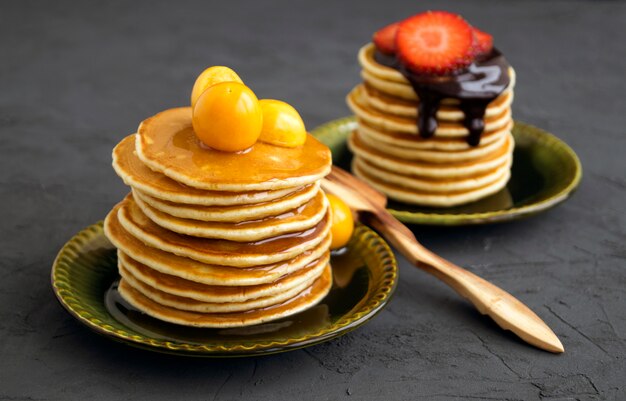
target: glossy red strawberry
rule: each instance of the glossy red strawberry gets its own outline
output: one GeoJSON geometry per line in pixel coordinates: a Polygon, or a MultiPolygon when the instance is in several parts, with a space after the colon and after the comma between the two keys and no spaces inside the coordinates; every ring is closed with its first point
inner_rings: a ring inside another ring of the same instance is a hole
{"type": "Polygon", "coordinates": [[[479,56],[488,54],[492,51],[493,47],[493,36],[476,28],[473,28],[474,38],[475,40],[474,45],[474,49],[473,51],[474,55],[479,56]]]}
{"type": "Polygon", "coordinates": [[[399,58],[409,69],[417,73],[440,75],[445,75],[468,66],[473,61],[473,52],[474,36],[472,27],[459,15],[443,11],[429,11],[411,17],[401,22],[396,35],[396,50],[399,58]]]}
{"type": "Polygon", "coordinates": [[[377,31],[373,36],[373,41],[379,51],[385,54],[391,55],[395,54],[396,47],[395,42],[395,38],[399,24],[400,23],[396,22],[385,27],[377,31]]]}

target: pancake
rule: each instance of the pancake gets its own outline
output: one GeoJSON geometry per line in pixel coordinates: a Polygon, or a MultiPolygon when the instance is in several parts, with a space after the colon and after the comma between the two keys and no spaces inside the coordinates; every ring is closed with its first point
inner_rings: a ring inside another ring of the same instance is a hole
{"type": "MultiPolygon", "coordinates": [[[[126,231],[120,223],[117,217],[121,205],[118,204],[107,216],[104,223],[104,230],[107,237],[118,250],[151,269],[161,273],[206,285],[233,286],[248,286],[272,283],[290,274],[305,268],[326,253],[330,244],[330,238],[327,234],[318,244],[288,259],[271,264],[259,265],[252,265],[248,267],[238,267],[208,264],[149,246],[126,231]]],[[[206,298],[206,302],[215,302],[218,300],[206,298]]],[[[235,296],[235,300],[241,300],[235,296]]]]}
{"type": "Polygon", "coordinates": [[[399,201],[409,203],[415,203],[426,206],[439,207],[451,207],[475,201],[493,194],[504,188],[510,177],[510,169],[505,169],[505,174],[493,182],[481,187],[467,191],[438,193],[414,190],[387,183],[366,173],[360,169],[358,165],[353,165],[353,173],[376,189],[384,193],[390,198],[399,201]]]}
{"type": "Polygon", "coordinates": [[[390,156],[368,146],[360,140],[358,135],[353,132],[349,137],[348,144],[349,148],[357,157],[361,157],[370,164],[391,171],[401,171],[406,175],[422,177],[439,178],[455,178],[473,176],[490,171],[506,163],[510,163],[512,150],[514,145],[513,137],[509,135],[504,145],[495,151],[491,153],[469,162],[464,162],[441,164],[437,164],[422,162],[401,160],[390,156]]]}
{"type": "Polygon", "coordinates": [[[143,312],[160,320],[182,325],[198,327],[212,327],[216,328],[239,327],[262,323],[292,315],[315,305],[325,297],[332,285],[332,277],[329,265],[320,278],[299,294],[285,302],[268,307],[241,312],[223,313],[204,313],[185,311],[162,305],[150,299],[129,285],[123,278],[120,282],[118,289],[123,298],[133,306],[143,312]]]}
{"type": "Polygon", "coordinates": [[[312,199],[319,191],[319,184],[315,183],[302,187],[288,195],[278,199],[254,204],[227,206],[209,206],[181,204],[155,198],[142,192],[139,189],[133,188],[133,192],[134,196],[153,208],[160,211],[176,217],[185,218],[195,220],[221,222],[235,222],[248,221],[281,214],[288,211],[301,206],[312,199]]]}
{"type": "MultiPolygon", "coordinates": [[[[363,69],[362,76],[369,85],[393,97],[402,98],[406,100],[415,101],[419,99],[407,79],[398,71],[392,68],[382,65],[376,61],[374,57],[375,51],[375,44],[369,43],[360,49],[358,59],[363,69]]],[[[510,85],[504,92],[510,91],[514,88],[516,79],[515,71],[510,66],[509,71],[510,85]]],[[[457,103],[452,99],[444,99],[443,104],[452,104],[457,103]]]]}
{"type": "Polygon", "coordinates": [[[363,69],[367,69],[370,73],[382,79],[399,83],[409,83],[401,73],[395,69],[379,64],[374,58],[376,48],[374,44],[370,42],[360,48],[358,54],[358,59],[359,63],[363,69]]]}
{"type": "Polygon", "coordinates": [[[113,166],[116,172],[133,191],[107,215],[104,224],[105,234],[117,249],[120,280],[117,290],[126,301],[142,312],[163,321],[194,327],[241,328],[281,318],[314,306],[328,293],[332,284],[330,261],[331,227],[328,201],[320,187],[320,180],[330,172],[332,160],[329,149],[309,134],[302,146],[291,148],[260,142],[241,152],[221,152],[206,146],[196,137],[191,121],[191,107],[165,110],[142,122],[137,133],[124,138],[113,150],[113,166]]]}
{"type": "Polygon", "coordinates": [[[384,141],[380,141],[374,136],[370,136],[367,130],[358,130],[354,134],[370,148],[375,149],[392,157],[406,160],[421,161],[433,163],[451,163],[475,160],[497,151],[505,145],[508,135],[501,135],[493,142],[487,144],[481,143],[482,145],[461,150],[447,151],[423,149],[408,149],[404,147],[395,145],[391,145],[384,141]]]}
{"type": "MultiPolygon", "coordinates": [[[[455,98],[443,98],[432,104],[436,124],[435,133],[425,138],[419,133],[420,109],[422,105],[414,87],[400,70],[380,63],[376,60],[376,46],[369,42],[359,50],[358,56],[363,82],[355,87],[346,97],[347,104],[356,116],[358,127],[349,135],[348,146],[353,155],[352,172],[392,199],[409,204],[437,207],[450,207],[472,202],[500,191],[510,179],[514,142],[511,132],[513,125],[511,106],[514,97],[515,71],[508,67],[509,85],[487,104],[472,104],[481,107],[467,116],[460,100],[455,98]],[[470,135],[468,124],[483,129],[470,135]],[[483,127],[473,125],[481,122],[485,123],[483,127]]],[[[481,91],[492,82],[487,75],[469,83],[475,87],[480,84],[481,91]]],[[[507,72],[499,69],[498,74],[507,72]]]]}
{"type": "MultiPolygon", "coordinates": [[[[409,101],[402,99],[394,98],[365,84],[360,84],[354,89],[363,100],[366,105],[381,112],[402,117],[417,118],[419,101],[409,101]]],[[[485,111],[485,117],[490,118],[499,115],[511,106],[514,96],[512,91],[505,91],[489,105],[485,111]]],[[[438,109],[436,113],[436,119],[443,121],[462,121],[465,117],[464,113],[458,106],[443,103],[438,109]]]]}
{"type": "MultiPolygon", "coordinates": [[[[435,136],[428,138],[424,138],[418,135],[387,131],[377,129],[370,126],[363,120],[358,120],[358,130],[359,132],[372,138],[379,142],[409,149],[421,149],[430,150],[453,151],[466,150],[476,148],[468,144],[466,138],[444,138],[435,136]]],[[[478,147],[486,146],[506,136],[512,126],[512,121],[505,127],[494,131],[483,133],[480,143],[478,147]]]]}
{"type": "MultiPolygon", "coordinates": [[[[366,69],[361,71],[361,75],[366,85],[388,96],[411,102],[418,102],[419,98],[410,84],[406,80],[406,83],[400,83],[382,79],[371,73],[366,69]]],[[[441,104],[448,106],[454,106],[458,104],[455,99],[443,99],[441,104]]],[[[512,85],[499,96],[506,96],[510,95],[513,89],[513,85],[512,85]]],[[[448,117],[452,116],[444,110],[441,115],[448,117]]],[[[511,76],[513,76],[512,69],[510,70],[511,76]]]]}
{"type": "MultiPolygon", "coordinates": [[[[368,125],[383,130],[415,135],[419,134],[416,118],[401,117],[390,115],[379,111],[368,106],[359,91],[354,90],[348,94],[346,101],[351,110],[356,114],[358,118],[364,120],[368,125]]],[[[437,129],[435,131],[435,136],[444,137],[456,138],[460,137],[465,138],[469,135],[468,129],[460,122],[438,121],[437,129]]],[[[485,118],[485,132],[497,130],[506,126],[511,122],[511,113],[510,108],[506,108],[500,115],[485,118]]]]}
{"type": "Polygon", "coordinates": [[[314,248],[326,238],[330,230],[329,213],[315,226],[304,231],[291,233],[260,241],[243,243],[217,239],[198,238],[179,234],[161,227],[145,216],[131,197],[127,197],[114,211],[117,211],[117,217],[122,227],[132,235],[150,247],[193,259],[209,264],[227,266],[246,267],[276,263],[293,258],[305,251],[314,248]]]}
{"type": "MultiPolygon", "coordinates": [[[[256,299],[275,296],[293,288],[304,284],[309,285],[320,275],[329,261],[330,256],[327,252],[292,273],[283,276],[274,281],[257,285],[240,285],[236,286],[210,285],[204,284],[163,273],[133,259],[121,251],[118,251],[118,260],[123,266],[126,272],[144,284],[166,293],[207,303],[215,303],[219,304],[230,303],[241,303],[256,299]]],[[[265,270],[261,266],[258,270],[265,270]]],[[[234,268],[223,268],[227,270],[234,268]]]]}
{"type": "Polygon", "coordinates": [[[409,176],[403,174],[382,169],[376,166],[369,164],[360,158],[355,158],[352,163],[353,169],[357,169],[368,176],[390,185],[396,185],[400,187],[418,191],[424,191],[430,193],[443,193],[474,190],[485,186],[499,180],[510,170],[511,164],[510,160],[493,170],[475,176],[463,177],[459,179],[435,179],[421,178],[409,176]]]}
{"type": "Polygon", "coordinates": [[[177,182],[170,178],[149,168],[138,158],[135,150],[136,134],[132,134],[122,140],[113,150],[113,167],[117,174],[123,179],[124,183],[154,198],[177,203],[210,206],[227,206],[253,204],[267,202],[287,196],[300,187],[293,187],[276,190],[258,191],[234,192],[212,191],[193,188],[177,182]]]}
{"type": "Polygon", "coordinates": [[[186,185],[205,190],[241,192],[263,190],[272,190],[297,187],[313,183],[321,179],[330,172],[331,164],[330,149],[309,134],[303,146],[294,148],[279,147],[259,141],[247,150],[238,153],[233,158],[233,153],[217,151],[202,145],[193,131],[190,106],[166,110],[141,122],[136,137],[136,149],[138,158],[150,168],[186,185]]]}
{"type": "Polygon", "coordinates": [[[185,311],[205,313],[219,313],[242,312],[260,308],[264,308],[284,302],[297,295],[311,285],[314,279],[309,282],[301,284],[272,296],[264,297],[241,302],[213,303],[204,302],[171,294],[147,285],[140,281],[135,279],[129,272],[125,270],[123,265],[120,265],[119,271],[123,279],[136,290],[148,298],[162,305],[185,311]]]}
{"type": "Polygon", "coordinates": [[[221,239],[240,242],[258,241],[293,232],[301,232],[314,226],[320,222],[326,214],[328,209],[328,203],[323,192],[319,190],[313,199],[301,206],[276,216],[271,216],[255,220],[236,223],[208,222],[175,217],[157,210],[143,202],[140,197],[134,196],[134,201],[144,214],[154,222],[162,227],[181,234],[204,238],[221,239]]]}

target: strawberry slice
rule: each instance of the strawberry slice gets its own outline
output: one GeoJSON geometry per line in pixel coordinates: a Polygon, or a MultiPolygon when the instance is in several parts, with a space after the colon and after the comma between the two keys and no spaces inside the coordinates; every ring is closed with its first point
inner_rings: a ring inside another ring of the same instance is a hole
{"type": "Polygon", "coordinates": [[[396,35],[396,49],[401,62],[408,68],[417,73],[436,75],[445,75],[466,67],[473,61],[473,52],[474,34],[471,26],[459,15],[443,11],[429,11],[411,17],[401,22],[396,35]]]}
{"type": "Polygon", "coordinates": [[[385,54],[391,55],[395,54],[396,47],[395,42],[396,33],[400,22],[396,22],[385,27],[377,31],[373,36],[373,41],[375,45],[379,51],[385,54]]]}
{"type": "Polygon", "coordinates": [[[492,51],[493,47],[493,36],[474,27],[473,30],[475,40],[474,45],[473,54],[476,56],[480,56],[488,54],[492,51]]]}

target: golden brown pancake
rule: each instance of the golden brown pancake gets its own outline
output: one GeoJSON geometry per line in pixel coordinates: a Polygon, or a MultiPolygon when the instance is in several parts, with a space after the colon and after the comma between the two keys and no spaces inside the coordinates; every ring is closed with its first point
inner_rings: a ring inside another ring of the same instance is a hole
{"type": "MultiPolygon", "coordinates": [[[[362,75],[367,83],[388,94],[393,97],[403,98],[412,101],[418,100],[417,95],[406,78],[398,71],[392,68],[380,64],[374,59],[375,47],[373,43],[369,43],[360,49],[358,57],[360,63],[363,69],[362,75]]],[[[509,71],[510,85],[504,92],[512,91],[515,85],[516,79],[516,75],[514,69],[509,67],[509,71]]],[[[454,104],[458,101],[454,99],[444,99],[442,104],[454,104]]]]}
{"type": "Polygon", "coordinates": [[[138,158],[135,149],[136,133],[123,139],[113,150],[113,167],[117,174],[123,179],[124,183],[141,191],[146,194],[155,198],[177,203],[210,206],[226,206],[252,204],[267,202],[284,197],[300,188],[295,187],[276,190],[232,192],[201,190],[185,185],[149,168],[138,158]]]}
{"type": "Polygon", "coordinates": [[[475,189],[456,192],[441,193],[421,191],[390,184],[364,172],[356,165],[353,169],[354,174],[375,188],[384,193],[390,198],[402,202],[413,203],[417,203],[421,205],[436,207],[450,207],[475,201],[493,194],[501,190],[506,184],[510,177],[510,170],[506,169],[503,176],[499,177],[496,181],[475,189]]]}
{"type": "Polygon", "coordinates": [[[328,202],[320,186],[320,181],[331,169],[330,149],[309,135],[303,146],[292,148],[276,146],[261,142],[242,152],[221,152],[205,146],[196,137],[191,124],[191,108],[169,109],[144,121],[136,134],[127,137],[114,148],[112,166],[133,191],[109,213],[104,223],[105,234],[118,250],[118,267],[121,278],[117,291],[135,308],[158,319],[177,324],[200,327],[240,328],[281,318],[313,306],[327,294],[332,283],[329,263],[331,238],[328,202]]]}
{"type": "Polygon", "coordinates": [[[468,144],[469,130],[466,126],[466,115],[460,101],[451,97],[439,100],[435,113],[436,125],[434,135],[428,137],[420,135],[419,128],[420,99],[412,85],[400,70],[379,63],[375,57],[376,47],[371,43],[361,47],[358,55],[363,81],[348,94],[346,101],[357,118],[358,127],[349,136],[348,145],[353,154],[352,172],[392,199],[405,203],[435,207],[449,207],[472,202],[500,191],[510,178],[514,141],[511,132],[513,125],[511,106],[514,97],[515,71],[510,67],[508,71],[510,81],[508,87],[486,106],[483,119],[484,128],[478,144],[468,144]]]}
{"type": "Polygon", "coordinates": [[[264,297],[241,302],[212,303],[199,301],[171,294],[147,285],[134,277],[120,263],[119,271],[124,281],[147,298],[164,306],[186,311],[204,313],[220,313],[245,312],[257,309],[270,307],[277,304],[287,301],[297,295],[310,286],[316,278],[307,282],[285,290],[273,296],[264,297]]]}
{"type": "Polygon", "coordinates": [[[372,165],[378,166],[383,169],[393,171],[402,171],[404,174],[419,177],[442,178],[454,178],[471,176],[487,172],[502,165],[511,159],[511,154],[514,144],[513,137],[509,135],[507,140],[503,146],[486,155],[471,161],[465,161],[444,164],[413,161],[408,161],[392,157],[376,149],[369,147],[360,140],[359,136],[353,133],[349,138],[348,144],[351,151],[358,157],[362,158],[372,165]]]}
{"type": "Polygon", "coordinates": [[[241,242],[259,241],[294,232],[300,232],[308,229],[318,224],[327,213],[328,205],[325,195],[322,191],[318,191],[315,197],[303,205],[275,216],[271,216],[249,221],[235,223],[221,222],[209,222],[176,217],[160,211],[148,205],[137,196],[132,197],[136,204],[147,217],[155,223],[166,229],[182,234],[196,237],[220,239],[241,242]]]}
{"type": "Polygon", "coordinates": [[[399,172],[386,170],[370,164],[360,158],[353,159],[353,169],[357,169],[373,178],[385,183],[413,190],[444,194],[470,190],[479,188],[499,180],[510,170],[510,160],[508,160],[502,165],[490,171],[476,175],[453,179],[447,178],[439,178],[417,177],[405,175],[399,172]]]}
{"type": "MultiPolygon", "coordinates": [[[[328,251],[321,256],[304,265],[299,269],[268,283],[255,285],[209,285],[189,280],[173,275],[163,273],[133,259],[118,249],[118,261],[123,265],[125,270],[136,279],[149,286],[167,293],[208,303],[239,303],[251,300],[273,296],[305,283],[309,284],[320,275],[329,261],[330,255],[328,251]]],[[[230,279],[236,279],[246,274],[245,269],[236,269],[230,279]]],[[[266,267],[260,266],[256,271],[269,271],[266,267]]],[[[234,268],[221,268],[226,271],[234,268]]]]}
{"type": "Polygon", "coordinates": [[[313,183],[319,180],[329,173],[331,164],[330,149],[309,134],[303,146],[292,148],[279,147],[262,142],[258,142],[249,149],[236,154],[219,151],[203,146],[193,131],[190,107],[168,109],[143,121],[136,136],[136,149],[138,157],[150,168],[186,185],[205,190],[242,192],[255,190],[272,190],[296,187],[313,183]]]}
{"type": "Polygon", "coordinates": [[[133,192],[134,196],[139,198],[153,208],[176,217],[205,221],[234,222],[248,221],[271,216],[275,216],[301,206],[312,199],[319,191],[319,184],[315,183],[302,187],[291,193],[283,197],[265,202],[241,205],[221,206],[209,206],[182,204],[156,198],[145,193],[134,187],[133,192]]]}
{"type": "Polygon", "coordinates": [[[162,305],[150,299],[132,287],[123,278],[120,282],[118,289],[123,298],[134,307],[151,316],[164,321],[188,326],[221,328],[249,326],[289,316],[304,310],[313,306],[323,299],[330,290],[332,283],[332,277],[329,265],[322,275],[309,287],[294,297],[282,303],[268,307],[242,312],[220,313],[204,313],[185,311],[162,305]]]}
{"type": "MultiPolygon", "coordinates": [[[[356,114],[358,118],[363,120],[373,127],[383,130],[417,135],[419,132],[416,118],[404,117],[384,113],[369,106],[358,91],[353,90],[347,97],[347,103],[351,110],[356,114]]],[[[466,138],[469,133],[468,129],[461,122],[455,121],[438,121],[438,125],[434,136],[455,138],[460,137],[466,138]]],[[[511,115],[510,108],[505,108],[501,114],[485,118],[485,132],[488,132],[500,129],[508,125],[511,119],[511,115]]]]}
{"type": "MultiPolygon", "coordinates": [[[[375,128],[369,125],[363,120],[357,118],[358,124],[357,131],[374,139],[379,142],[394,146],[410,149],[425,150],[452,151],[457,151],[468,150],[476,148],[468,144],[467,139],[462,137],[452,138],[435,136],[428,138],[424,138],[418,135],[402,133],[395,131],[386,131],[375,128]]],[[[507,126],[497,130],[483,133],[480,143],[477,147],[484,147],[500,139],[508,134],[512,126],[512,121],[507,126]]]]}
{"type": "Polygon", "coordinates": [[[225,266],[246,267],[270,264],[287,260],[295,257],[305,251],[313,248],[324,241],[330,230],[330,225],[328,213],[316,226],[304,231],[286,234],[265,240],[244,243],[218,239],[198,238],[184,235],[165,229],[151,221],[137,206],[131,197],[127,197],[121,204],[111,212],[117,213],[117,218],[122,227],[134,237],[151,247],[206,263],[225,266]]]}
{"type": "Polygon", "coordinates": [[[105,234],[115,247],[134,260],[143,264],[152,269],[161,273],[206,285],[233,286],[248,286],[271,283],[299,270],[304,268],[327,253],[331,238],[327,235],[318,244],[300,253],[293,257],[279,262],[262,265],[250,265],[246,267],[237,267],[205,263],[158,249],[147,245],[124,229],[117,218],[120,205],[117,205],[107,216],[104,223],[105,234]]]}
{"type": "MultiPolygon", "coordinates": [[[[419,100],[411,101],[392,97],[364,83],[359,85],[354,89],[363,99],[367,105],[382,112],[403,117],[417,118],[418,114],[418,110],[419,100]]],[[[513,91],[506,91],[488,105],[485,114],[488,118],[501,114],[506,108],[510,107],[513,100],[513,91]]],[[[436,113],[436,117],[443,121],[461,121],[464,117],[464,113],[458,106],[445,103],[440,105],[436,113]]]]}
{"type": "Polygon", "coordinates": [[[498,135],[495,141],[488,143],[482,143],[478,146],[460,150],[415,149],[408,148],[395,144],[390,144],[385,141],[380,141],[375,135],[371,135],[367,129],[364,130],[359,127],[354,134],[370,148],[375,149],[392,157],[412,161],[421,161],[429,163],[436,163],[445,164],[463,162],[468,162],[473,160],[477,160],[494,152],[506,145],[509,135],[498,135]]]}

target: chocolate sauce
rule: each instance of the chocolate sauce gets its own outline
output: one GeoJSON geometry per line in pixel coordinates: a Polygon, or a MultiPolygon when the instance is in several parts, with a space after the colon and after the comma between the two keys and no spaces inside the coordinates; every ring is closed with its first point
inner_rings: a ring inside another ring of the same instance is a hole
{"type": "Polygon", "coordinates": [[[508,86],[510,82],[508,62],[498,50],[493,49],[491,53],[476,60],[467,68],[452,75],[440,76],[417,74],[405,67],[397,57],[384,54],[376,50],[373,58],[380,64],[398,70],[411,84],[420,100],[418,111],[418,128],[421,136],[427,138],[433,136],[437,127],[436,113],[442,100],[446,98],[458,99],[460,108],[465,114],[464,125],[469,130],[468,143],[472,146],[478,146],[484,127],[484,119],[485,111],[489,103],[496,99],[508,86]]]}

